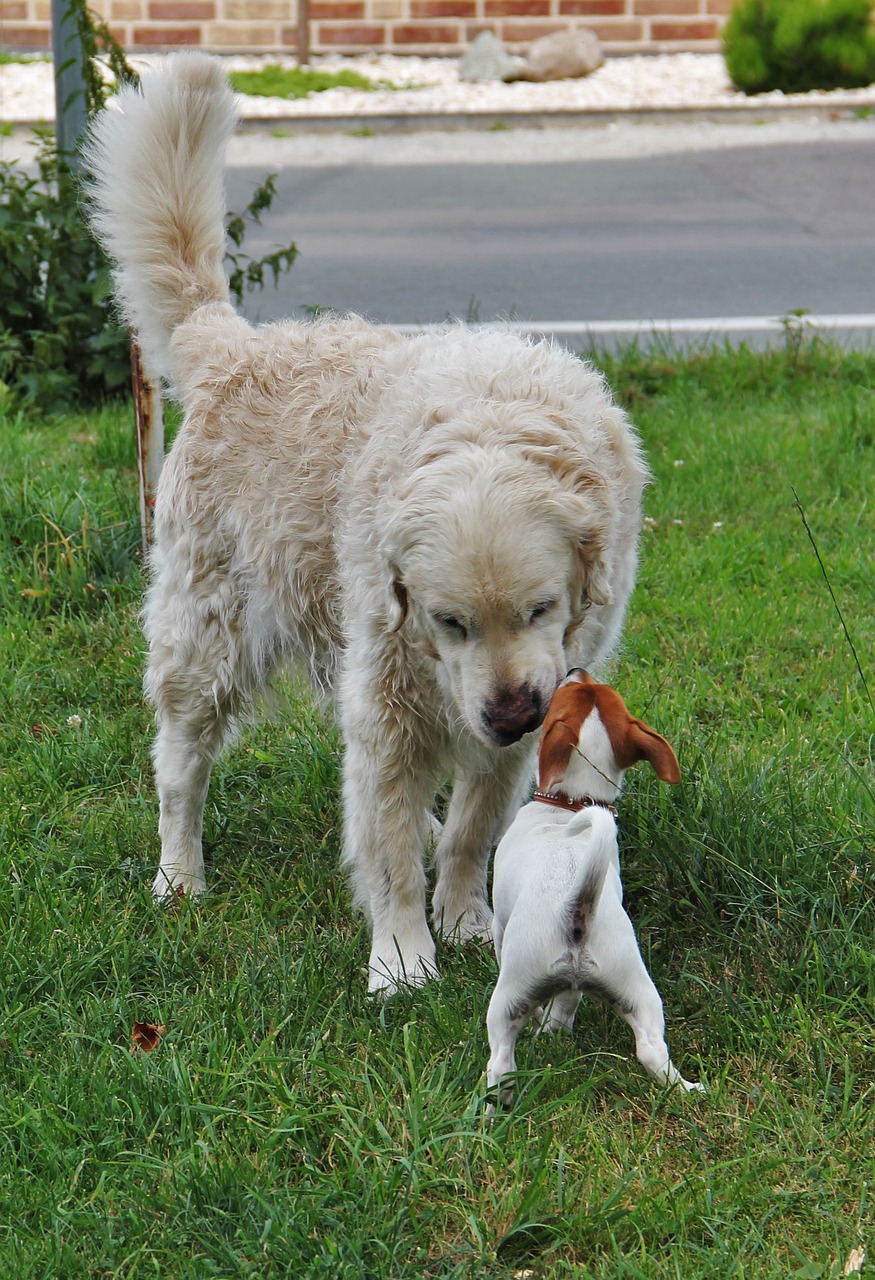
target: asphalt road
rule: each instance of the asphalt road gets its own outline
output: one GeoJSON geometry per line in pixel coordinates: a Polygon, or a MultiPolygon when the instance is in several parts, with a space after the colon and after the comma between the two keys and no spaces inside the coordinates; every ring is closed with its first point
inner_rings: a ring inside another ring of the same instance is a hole
{"type": "MultiPolygon", "coordinates": [[[[325,148],[325,161],[290,162],[279,171],[277,200],[250,252],[293,238],[301,256],[279,288],[254,295],[246,307],[252,319],[273,319],[316,306],[360,312],[377,321],[412,324],[440,322],[449,316],[591,323],[636,320],[779,315],[798,307],[817,313],[875,313],[875,130],[865,129],[858,138],[737,147],[626,158],[496,162],[363,163],[325,148]]],[[[266,171],[260,166],[230,169],[229,204],[239,210],[252,183],[266,171]]]]}

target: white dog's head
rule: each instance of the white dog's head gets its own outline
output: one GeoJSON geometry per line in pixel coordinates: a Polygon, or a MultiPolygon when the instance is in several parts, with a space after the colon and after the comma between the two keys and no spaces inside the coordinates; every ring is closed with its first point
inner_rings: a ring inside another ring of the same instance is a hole
{"type": "Polygon", "coordinates": [[[606,517],[596,491],[578,492],[557,482],[548,469],[514,451],[472,447],[435,458],[414,471],[386,528],[382,548],[392,600],[393,625],[400,627],[409,614],[431,656],[438,661],[439,678],[471,731],[488,745],[508,746],[540,726],[552,696],[567,669],[565,643],[591,604],[604,605],[612,598],[605,553],[606,517]]]}

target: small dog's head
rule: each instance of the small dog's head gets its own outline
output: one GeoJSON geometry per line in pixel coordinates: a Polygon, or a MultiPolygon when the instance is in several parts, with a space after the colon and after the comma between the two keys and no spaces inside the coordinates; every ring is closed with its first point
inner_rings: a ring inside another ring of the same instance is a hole
{"type": "Polygon", "coordinates": [[[572,797],[587,795],[608,801],[613,800],[619,792],[624,771],[640,760],[648,760],[659,778],[670,784],[680,783],[680,769],[673,750],[665,739],[640,720],[631,716],[620,696],[609,686],[597,683],[582,669],[574,669],[555,692],[546,715],[538,752],[540,791],[560,789],[572,797]]]}

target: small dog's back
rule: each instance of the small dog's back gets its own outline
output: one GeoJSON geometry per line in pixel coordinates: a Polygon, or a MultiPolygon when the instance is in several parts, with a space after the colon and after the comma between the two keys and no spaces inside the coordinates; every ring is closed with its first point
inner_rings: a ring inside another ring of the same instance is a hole
{"type": "Polygon", "coordinates": [[[638,1059],[660,1081],[693,1090],[702,1087],[684,1080],[671,1062],[665,1041],[662,1001],[641,959],[631,922],[623,908],[614,802],[625,770],[639,759],[647,759],[664,781],[678,782],[681,773],[669,744],[646,725],[630,716],[619,695],[576,669],[557,690],[545,720],[539,751],[539,788],[532,802],[523,807],[496,850],[493,887],[494,937],[500,972],[487,1015],[491,1056],[486,1071],[489,1086],[499,1085],[503,1101],[511,1095],[504,1078],[515,1069],[515,1042],[520,1031],[534,1015],[544,1030],[571,1029],[582,993],[587,993],[609,1004],[634,1029],[638,1059]]]}

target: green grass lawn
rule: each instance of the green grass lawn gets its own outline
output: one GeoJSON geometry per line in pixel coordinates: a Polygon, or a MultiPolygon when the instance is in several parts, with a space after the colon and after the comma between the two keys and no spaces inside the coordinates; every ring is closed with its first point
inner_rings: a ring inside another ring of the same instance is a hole
{"type": "Polygon", "coordinates": [[[625,890],[644,956],[665,1000],[669,1044],[680,1071],[709,1085],[705,1097],[660,1090],[639,1069],[627,1027],[597,1005],[582,1005],[573,1037],[520,1039],[516,1106],[490,1129],[482,1121],[486,1005],[496,969],[486,947],[441,951],[442,982],[378,1005],[365,996],[367,937],[339,870],[338,736],[291,686],[215,769],[205,825],[212,893],[202,906],[153,907],[147,891],[158,851],[137,613],[141,592],[131,411],[46,422],[0,410],[0,898],[5,938],[0,1039],[0,1277],[388,1277],[589,1277],[643,1280],[842,1276],[850,1252],[869,1241],[875,1123],[873,1076],[873,651],[875,647],[875,357],[789,346],[774,356],[635,354],[604,364],[639,426],[653,467],[639,581],[613,680],[631,706],[676,746],[685,781],[669,790],[643,769],[630,773],[621,806],[625,890]],[[167,1028],[154,1053],[129,1052],[135,1020],[167,1028]]]}

